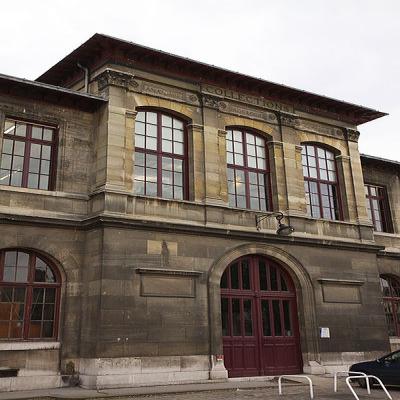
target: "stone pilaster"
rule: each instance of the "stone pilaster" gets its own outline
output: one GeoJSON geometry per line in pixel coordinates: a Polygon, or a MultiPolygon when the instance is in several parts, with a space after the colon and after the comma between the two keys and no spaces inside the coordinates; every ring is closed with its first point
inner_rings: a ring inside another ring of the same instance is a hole
{"type": "MultiPolygon", "coordinates": [[[[225,204],[222,193],[221,180],[220,174],[221,170],[220,162],[221,164],[221,143],[225,141],[223,137],[220,144],[221,135],[219,137],[218,122],[218,111],[211,100],[208,98],[204,100],[203,116],[204,120],[204,148],[205,170],[205,203],[210,204],[225,204]]],[[[226,166],[226,159],[225,161],[225,168],[226,166]]]]}
{"type": "Polygon", "coordinates": [[[275,211],[282,210],[287,210],[286,188],[285,171],[283,160],[283,143],[278,141],[271,141],[267,143],[269,154],[270,165],[271,171],[271,194],[273,206],[275,211]]]}
{"type": "Polygon", "coordinates": [[[125,144],[124,165],[124,169],[125,177],[124,181],[126,190],[133,191],[134,177],[134,166],[135,144],[135,120],[137,113],[136,111],[126,110],[125,115],[125,144]]]}
{"type": "Polygon", "coordinates": [[[188,159],[189,165],[189,192],[192,197],[191,199],[195,201],[202,202],[205,200],[205,181],[204,142],[204,128],[202,125],[194,124],[187,124],[189,145],[189,155],[188,159]]]}

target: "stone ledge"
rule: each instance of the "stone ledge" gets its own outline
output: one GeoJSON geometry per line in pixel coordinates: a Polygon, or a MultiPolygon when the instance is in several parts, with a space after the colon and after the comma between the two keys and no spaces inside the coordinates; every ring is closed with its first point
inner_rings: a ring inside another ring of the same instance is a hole
{"type": "Polygon", "coordinates": [[[14,342],[0,342],[0,351],[10,351],[33,350],[41,350],[60,349],[60,342],[45,342],[43,341],[39,342],[19,341],[14,342]]]}

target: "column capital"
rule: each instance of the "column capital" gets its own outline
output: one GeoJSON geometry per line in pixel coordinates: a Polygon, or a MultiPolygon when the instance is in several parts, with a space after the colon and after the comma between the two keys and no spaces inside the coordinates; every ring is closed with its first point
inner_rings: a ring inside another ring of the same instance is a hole
{"type": "Polygon", "coordinates": [[[227,131],[223,129],[218,129],[218,136],[222,137],[226,137],[227,133],[227,131]]]}
{"type": "Polygon", "coordinates": [[[193,131],[197,131],[202,132],[204,128],[204,126],[199,124],[197,124],[191,123],[187,125],[187,128],[193,130],[193,131]]]}
{"type": "Polygon", "coordinates": [[[130,118],[135,119],[138,113],[138,111],[132,110],[126,110],[125,114],[126,118],[130,118]]]}

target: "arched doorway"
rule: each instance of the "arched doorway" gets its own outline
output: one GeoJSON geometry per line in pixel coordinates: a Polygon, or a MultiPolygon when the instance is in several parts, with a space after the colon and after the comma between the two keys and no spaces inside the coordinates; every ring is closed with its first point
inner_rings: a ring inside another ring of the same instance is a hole
{"type": "Polygon", "coordinates": [[[221,307],[223,348],[225,364],[230,377],[264,375],[289,374],[301,372],[302,368],[297,314],[296,295],[293,283],[286,271],[276,263],[265,257],[257,255],[243,256],[231,263],[224,272],[221,279],[221,307]]]}

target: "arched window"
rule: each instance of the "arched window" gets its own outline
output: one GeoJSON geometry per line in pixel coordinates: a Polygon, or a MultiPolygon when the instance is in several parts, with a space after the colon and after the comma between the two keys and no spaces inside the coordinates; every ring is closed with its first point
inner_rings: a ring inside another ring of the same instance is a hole
{"type": "Polygon", "coordinates": [[[61,282],[58,271],[40,256],[32,252],[23,250],[2,250],[0,254],[0,339],[55,339],[57,335],[57,323],[59,311],[60,291],[61,282]]]}
{"type": "Polygon", "coordinates": [[[264,138],[256,134],[240,128],[227,128],[227,167],[228,183],[229,205],[233,207],[243,208],[266,211],[271,209],[270,190],[269,167],[268,158],[266,152],[266,144],[264,138]]]}
{"type": "Polygon", "coordinates": [[[338,220],[342,217],[340,215],[339,194],[337,175],[337,171],[334,153],[326,149],[313,144],[302,144],[302,159],[304,182],[308,215],[313,217],[334,220],[338,220]]]}
{"type": "Polygon", "coordinates": [[[139,111],[136,116],[135,131],[135,173],[134,190],[136,194],[161,197],[171,199],[183,199],[187,198],[187,185],[185,182],[187,178],[186,169],[187,162],[186,157],[186,127],[183,121],[175,117],[159,111],[139,111]]]}
{"type": "Polygon", "coordinates": [[[385,311],[385,315],[388,327],[389,336],[400,336],[400,280],[397,278],[390,275],[380,275],[380,281],[383,298],[383,303],[385,311]]]}

